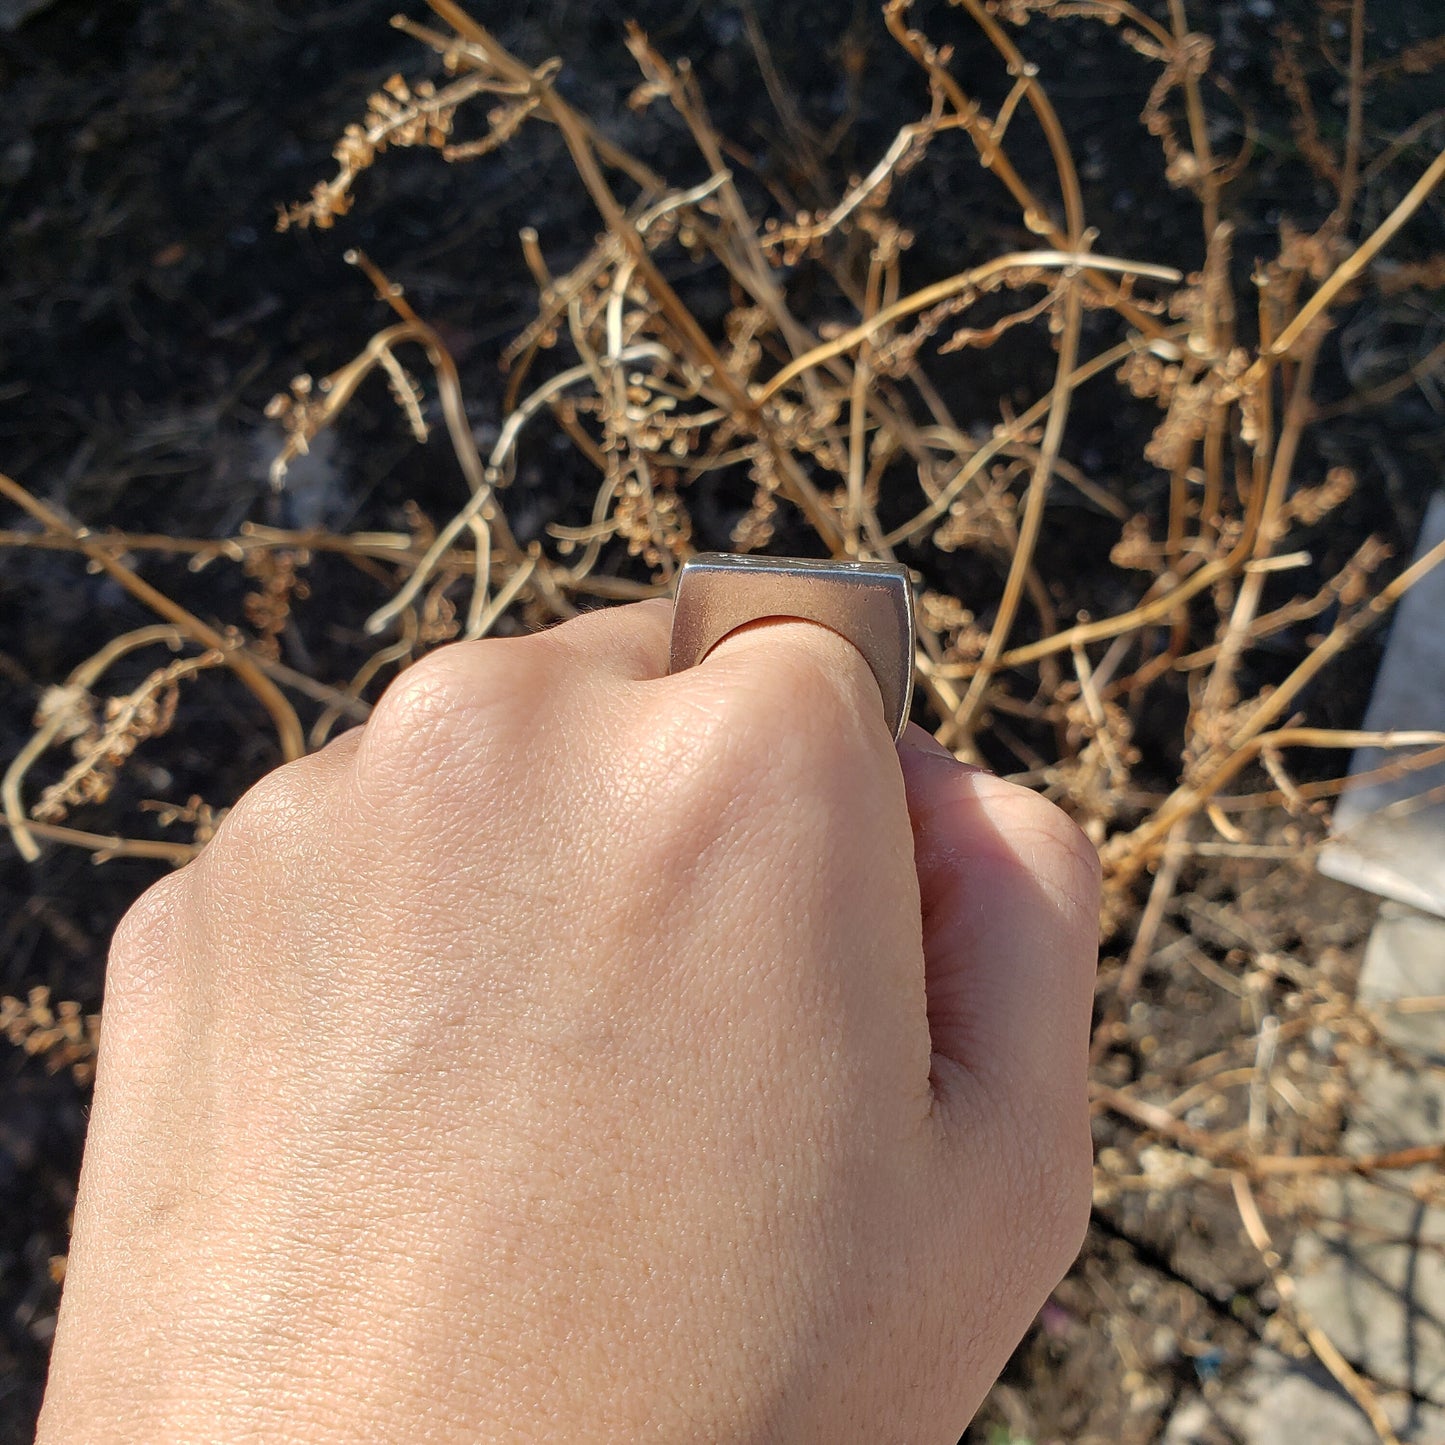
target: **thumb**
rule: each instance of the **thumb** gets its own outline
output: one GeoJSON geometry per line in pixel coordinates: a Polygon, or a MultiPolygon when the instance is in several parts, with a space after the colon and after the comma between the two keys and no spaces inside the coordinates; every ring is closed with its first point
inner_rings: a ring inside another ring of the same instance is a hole
{"type": "Polygon", "coordinates": [[[1096,850],[1063,811],[1032,791],[957,762],[920,729],[911,727],[899,749],[913,833],[922,911],[928,1012],[941,1105],[956,1112],[1003,1111],[1005,1123],[1037,1122],[1049,1137],[1087,1127],[1086,1078],[1098,930],[1099,866],[1096,850]]]}

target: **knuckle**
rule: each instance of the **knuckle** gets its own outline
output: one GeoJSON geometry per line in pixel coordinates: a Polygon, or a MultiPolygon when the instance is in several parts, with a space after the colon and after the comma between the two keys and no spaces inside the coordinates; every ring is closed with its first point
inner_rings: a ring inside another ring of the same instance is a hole
{"type": "MultiPolygon", "coordinates": [[[[452,648],[442,648],[421,657],[404,670],[386,689],[366,725],[368,740],[374,746],[380,744],[403,750],[411,743],[446,727],[454,718],[467,693],[452,648]]],[[[481,664],[482,656],[473,653],[475,661],[481,664]]]]}
{"type": "Polygon", "coordinates": [[[646,827],[655,838],[669,831],[671,822],[680,822],[721,804],[746,797],[754,786],[757,763],[754,746],[739,725],[737,699],[682,690],[667,697],[662,706],[648,709],[634,728],[633,734],[615,755],[614,768],[626,773],[613,787],[619,794],[648,798],[646,827]]]}
{"type": "Polygon", "coordinates": [[[315,772],[310,759],[303,759],[275,769],[254,783],[228,812],[201,857],[203,862],[218,854],[225,855],[230,866],[239,858],[260,862],[285,852],[307,825],[313,812],[315,772]]]}
{"type": "Polygon", "coordinates": [[[602,670],[616,674],[618,670],[633,678],[654,677],[665,669],[672,608],[671,600],[653,599],[639,603],[603,606],[581,611],[564,621],[531,635],[529,639],[558,653],[560,663],[571,670],[602,670]]]}
{"type": "Polygon", "coordinates": [[[798,727],[784,709],[787,698],[771,696],[775,690],[770,680],[754,685],[751,680],[736,686],[679,688],[665,707],[650,715],[646,722],[647,742],[638,759],[667,759],[663,793],[673,806],[708,809],[752,801],[788,781],[795,785],[807,758],[798,727]]]}
{"type": "Polygon", "coordinates": [[[183,886],[181,873],[175,873],[160,879],[139,896],[123,916],[112,937],[111,954],[115,956],[154,951],[158,944],[168,937],[175,924],[183,886]]]}
{"type": "Polygon", "coordinates": [[[546,653],[549,646],[542,637],[455,643],[424,655],[392,682],[374,708],[358,748],[358,765],[364,772],[427,769],[465,743],[470,749],[499,734],[509,735],[517,723],[535,714],[546,685],[546,653]]]}
{"type": "Polygon", "coordinates": [[[1099,905],[1101,866],[1097,849],[1073,820],[1052,801],[1028,788],[999,780],[991,780],[1006,800],[1008,832],[1015,845],[1028,848],[1036,875],[1061,906],[1079,919],[1081,926],[1096,927],[1099,905]]]}
{"type": "Polygon", "coordinates": [[[690,676],[678,691],[679,703],[706,732],[706,741],[719,765],[732,761],[760,780],[782,773],[794,778],[811,771],[858,766],[869,750],[868,726],[874,721],[862,709],[876,705],[876,688],[860,657],[855,662],[866,673],[866,690],[853,674],[852,646],[839,640],[836,647],[794,646],[779,655],[774,648],[750,666],[729,668],[725,674],[690,676]]]}
{"type": "Polygon", "coordinates": [[[740,704],[734,699],[688,688],[664,695],[659,703],[634,714],[628,728],[602,762],[608,795],[618,804],[609,808],[610,828],[605,847],[619,884],[615,897],[629,928],[648,932],[673,915],[675,905],[696,892],[701,879],[736,855],[739,838],[757,834],[759,803],[777,764],[738,723],[740,704]]]}
{"type": "Polygon", "coordinates": [[[861,743],[863,715],[881,711],[881,700],[871,670],[853,645],[815,624],[801,629],[797,644],[789,647],[783,665],[758,669],[758,684],[775,713],[809,734],[810,739],[833,738],[853,747],[861,743]]]}
{"type": "Polygon", "coordinates": [[[107,1021],[159,997],[165,990],[178,933],[183,927],[190,881],[188,869],[159,879],[130,906],[112,935],[106,972],[105,1011],[107,1021]]]}
{"type": "Polygon", "coordinates": [[[227,812],[215,834],[184,872],[192,878],[197,899],[212,900],[224,910],[228,900],[241,899],[259,890],[288,889],[313,868],[319,856],[332,845],[337,818],[336,795],[342,775],[338,755],[320,752],[278,767],[255,782],[227,812]]]}

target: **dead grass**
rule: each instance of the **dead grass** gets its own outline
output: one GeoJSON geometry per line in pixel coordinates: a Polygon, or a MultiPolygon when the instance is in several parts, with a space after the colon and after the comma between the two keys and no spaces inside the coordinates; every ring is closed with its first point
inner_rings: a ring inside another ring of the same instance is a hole
{"type": "MultiPolygon", "coordinates": [[[[225,540],[99,533],[77,526],[5,476],[0,492],[30,519],[0,545],[70,550],[106,572],[161,620],[108,642],[44,700],[33,738],[4,775],[5,821],[26,858],[48,842],[182,863],[206,840],[223,799],[167,807],[170,837],[93,835],[66,821],[74,809],[103,798],[133,752],[166,730],[180,690],[227,668],[270,715],[281,759],[313,749],[423,650],[452,638],[547,624],[592,603],[663,593],[693,547],[692,499],[714,474],[747,475],[753,494],[730,539],[738,551],[764,550],[805,523],[818,553],[904,560],[920,593],[917,680],[924,717],[960,757],[1015,755],[1017,775],[1066,806],[1100,848],[1106,883],[1095,1106],[1132,1126],[1131,1145],[1102,1152],[1098,1194],[1229,1191],[1277,1281],[1282,1269],[1263,1219],[1308,1208],[1302,1180],[1343,1170],[1394,1176],[1437,1203],[1436,1149],[1351,1161],[1317,1148],[1320,1115],[1337,1116],[1345,1057],[1376,1038],[1372,1021],[1309,960],[1246,946],[1215,970],[1243,1003],[1238,1045],[1173,1072],[1176,1091],[1145,1067],[1122,1085],[1102,1065],[1130,1039],[1127,1021],[1148,970],[1185,965],[1158,942],[1186,864],[1313,847],[1341,781],[1294,781],[1289,759],[1299,749],[1393,746],[1407,769],[1445,757],[1445,733],[1375,735],[1310,726],[1306,693],[1445,551],[1400,570],[1372,538],[1325,584],[1266,606],[1266,586],[1308,562],[1308,531],[1363,483],[1345,468],[1303,475],[1300,443],[1318,415],[1310,384],[1336,311],[1373,291],[1396,300],[1437,284],[1444,258],[1387,267],[1384,250],[1445,177],[1445,152],[1410,179],[1403,142],[1369,146],[1361,123],[1370,86],[1439,62],[1427,45],[1388,61],[1368,57],[1361,0],[1350,4],[1343,145],[1324,139],[1306,39],[1282,35],[1276,80],[1292,101],[1300,156],[1338,195],[1336,210],[1311,234],[1283,227],[1277,250],[1239,295],[1222,201],[1253,156],[1216,154],[1210,116],[1225,112],[1250,135],[1178,0],[1160,21],[1122,0],[956,0],[947,24],[978,27],[1012,85],[992,113],[967,92],[942,38],[915,29],[907,0],[885,5],[887,28],[917,65],[925,107],[831,205],[807,212],[751,206],[689,69],[629,34],[639,78],[628,105],[669,107],[691,133],[706,179],[679,189],[611,141],[555,89],[560,62],[518,60],[452,0],[429,0],[440,26],[394,21],[434,54],[439,79],[390,79],[336,146],[337,172],[279,218],[282,227],[343,225],[354,190],[389,150],[426,146],[459,163],[507,144],[528,126],[554,126],[572,163],[567,176],[595,205],[602,234],[580,263],[555,275],[533,231],[520,239],[537,287],[536,315],[502,351],[508,397],[486,454],[476,444],[456,368],[440,335],[362,253],[350,253],[393,316],[358,355],[324,377],[297,376],[268,412],[285,430],[273,485],[378,371],[419,440],[429,431],[424,389],[434,388],[459,472],[456,512],[438,525],[414,512],[410,531],[339,534],[248,526],[225,540]],[[1197,201],[1207,260],[1188,275],[1160,256],[1102,254],[1088,222],[1068,130],[1024,52],[1026,22],[1091,17],[1156,67],[1140,120],[1162,147],[1168,182],[1197,201]],[[905,278],[913,236],[891,216],[890,201],[949,131],[971,141],[980,183],[1005,187],[1032,242],[913,288],[905,278]],[[283,665],[277,643],[319,552],[340,554],[390,592],[364,624],[378,647],[349,680],[323,680],[283,665]],[[1068,454],[1068,419],[1080,388],[1107,384],[1158,409],[1142,455],[1169,483],[1163,516],[1138,514],[1068,454]],[[597,473],[590,520],[524,546],[508,524],[509,492],[523,435],[555,428],[597,473]],[[989,350],[1008,333],[1032,335],[1051,360],[1052,382],[1026,405],[956,416],[929,371],[938,355],[989,350]],[[1129,603],[1109,616],[1083,615],[1072,571],[1044,571],[1039,544],[1063,488],[1117,519],[1118,543],[1080,570],[1112,568],[1129,603]],[[193,568],[240,566],[254,587],[236,624],[217,630],[143,580],[145,557],[187,555],[193,568]],[[1180,686],[1188,688],[1167,790],[1139,783],[1135,727],[1155,691],[1180,686]],[[1310,622],[1321,628],[1306,656],[1272,688],[1248,690],[1249,659],[1271,635],[1310,622]],[[720,326],[703,324],[668,279],[690,268],[722,268],[733,302],[720,326]],[[960,552],[998,562],[1004,581],[995,607],[977,616],[946,582],[960,552]],[[819,326],[794,292],[801,274],[825,274],[852,314],[819,326]],[[103,696],[112,664],[143,648],[169,655],[131,692],[103,696]],[[1028,123],[1043,131],[1053,169],[1028,177],[1011,159],[1010,137],[1028,123]],[[27,796],[27,773],[59,747],[74,758],[61,780],[27,796]],[[1324,1068],[1287,1044],[1320,1027],[1336,1042],[1324,1068]],[[483,133],[457,141],[458,117],[485,107],[483,133]],[[1363,233],[1355,222],[1364,193],[1384,219],[1363,233]]],[[[74,1008],[6,999],[0,1028],[58,1066],[88,1068],[95,1030],[74,1008]]],[[[1440,347],[1343,404],[1374,406],[1439,374],[1440,347]]],[[[1304,1322],[1304,1337],[1392,1440],[1369,1386],[1304,1322]]],[[[770,89],[782,87],[756,34],[770,89]]]]}

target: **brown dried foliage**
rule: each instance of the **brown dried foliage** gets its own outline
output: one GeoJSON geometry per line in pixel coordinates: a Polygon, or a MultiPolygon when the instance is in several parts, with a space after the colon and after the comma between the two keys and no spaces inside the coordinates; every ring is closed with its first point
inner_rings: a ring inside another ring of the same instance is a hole
{"type": "Polygon", "coordinates": [[[36,987],[22,1000],[8,995],[0,996],[0,1035],[27,1054],[42,1059],[51,1072],[67,1067],[78,1082],[88,1085],[94,1078],[94,1063],[99,1037],[100,1015],[84,1015],[78,1003],[64,1000],[52,1005],[49,988],[36,987]]]}

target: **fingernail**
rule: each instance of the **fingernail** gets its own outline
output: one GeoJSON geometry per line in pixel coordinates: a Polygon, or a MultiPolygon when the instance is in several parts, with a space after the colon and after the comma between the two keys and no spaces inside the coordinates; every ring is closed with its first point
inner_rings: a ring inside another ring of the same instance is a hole
{"type": "Polygon", "coordinates": [[[906,746],[914,751],[946,758],[960,769],[972,772],[990,772],[988,768],[959,760],[954,753],[923,728],[913,723],[909,723],[898,746],[906,746]]]}
{"type": "Polygon", "coordinates": [[[902,743],[918,751],[948,758],[956,762],[955,755],[934,737],[921,729],[916,730],[910,729],[902,739],[902,743]]]}

